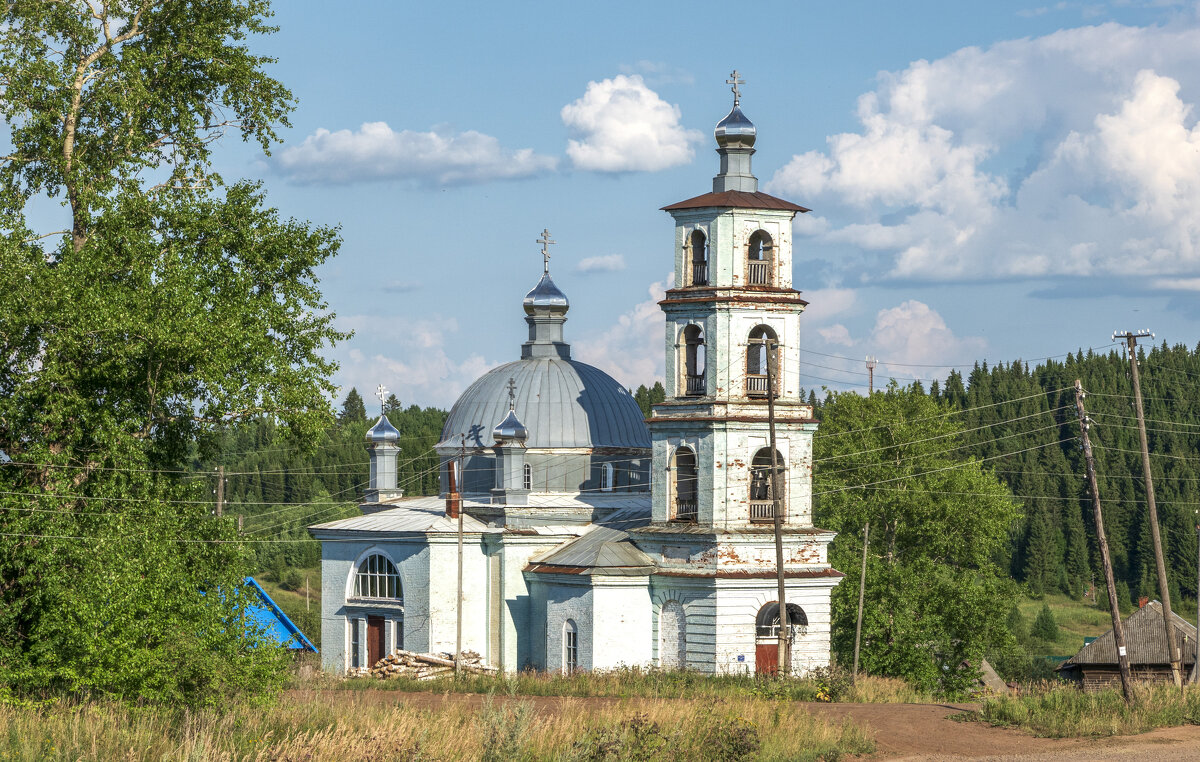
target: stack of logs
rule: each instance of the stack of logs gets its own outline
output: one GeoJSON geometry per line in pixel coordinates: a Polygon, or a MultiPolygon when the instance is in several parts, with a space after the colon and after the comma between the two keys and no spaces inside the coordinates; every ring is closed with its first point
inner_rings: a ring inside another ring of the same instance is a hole
{"type": "MultiPolygon", "coordinates": [[[[403,650],[398,650],[392,654],[380,660],[370,668],[370,675],[379,679],[388,679],[394,677],[407,677],[419,680],[429,680],[444,676],[453,676],[455,663],[451,653],[433,654],[424,654],[403,650]]],[[[464,651],[460,658],[460,668],[462,672],[474,674],[490,674],[496,672],[496,668],[484,664],[481,655],[472,651],[464,651]]]]}

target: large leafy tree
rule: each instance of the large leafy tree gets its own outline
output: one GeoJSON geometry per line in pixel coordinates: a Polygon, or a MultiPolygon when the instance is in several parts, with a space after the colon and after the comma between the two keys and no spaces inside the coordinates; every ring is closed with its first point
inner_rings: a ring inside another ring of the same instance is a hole
{"type": "Polygon", "coordinates": [[[0,684],[18,692],[79,691],[204,703],[238,690],[271,686],[279,661],[273,649],[256,648],[254,628],[245,625],[240,582],[247,556],[229,522],[209,517],[212,483],[183,477],[188,456],[231,422],[267,415],[304,442],[330,422],[331,365],[321,354],[339,335],[317,289],[315,268],[338,249],[337,231],[279,218],[255,183],[225,184],[211,166],[211,148],[222,135],[237,135],[268,150],[292,106],[290,93],[265,71],[271,60],[251,54],[247,39],[270,31],[265,0],[8,0],[0,24],[0,104],[10,148],[0,159],[0,441],[6,462],[0,465],[0,684]],[[30,207],[62,203],[62,224],[45,229],[30,222],[30,207]]]}
{"type": "Polygon", "coordinates": [[[1019,517],[1008,491],[963,446],[956,417],[917,388],[900,389],[894,383],[885,391],[865,397],[850,393],[833,393],[822,407],[822,422],[815,440],[815,510],[818,525],[840,532],[830,550],[833,565],[849,574],[835,590],[833,602],[833,646],[847,664],[853,647],[864,524],[870,522],[861,663],[868,672],[905,678],[926,688],[957,692],[967,684],[985,653],[1011,639],[1004,624],[1013,602],[1014,588],[1000,564],[1010,525],[1019,517]]]}

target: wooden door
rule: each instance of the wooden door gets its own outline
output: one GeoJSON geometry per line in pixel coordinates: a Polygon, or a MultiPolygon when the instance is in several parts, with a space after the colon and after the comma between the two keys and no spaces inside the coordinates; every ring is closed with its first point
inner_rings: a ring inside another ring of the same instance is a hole
{"type": "Polygon", "coordinates": [[[767,642],[760,641],[756,645],[756,663],[755,668],[756,674],[773,675],[778,672],[778,643],[774,640],[767,642]]]}
{"type": "Polygon", "coordinates": [[[367,635],[368,667],[373,666],[386,655],[385,626],[385,619],[381,616],[367,616],[367,635]]]}

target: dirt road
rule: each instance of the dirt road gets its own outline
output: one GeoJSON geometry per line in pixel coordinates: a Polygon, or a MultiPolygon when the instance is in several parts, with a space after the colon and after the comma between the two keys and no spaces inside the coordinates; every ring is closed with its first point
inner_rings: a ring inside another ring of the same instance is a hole
{"type": "MultiPolygon", "coordinates": [[[[983,723],[953,721],[950,716],[975,707],[968,705],[936,704],[832,704],[813,703],[804,705],[811,713],[837,721],[847,718],[870,729],[878,749],[871,759],[904,760],[935,760],[958,759],[989,760],[1109,760],[1157,762],[1161,760],[1200,760],[1200,726],[1169,728],[1141,735],[1098,739],[1042,739],[1014,730],[991,727],[983,723]]],[[[320,694],[323,701],[362,701],[405,704],[433,709],[450,704],[482,705],[483,697],[475,694],[413,693],[385,690],[371,691],[330,691],[320,694]]],[[[576,703],[603,705],[619,703],[620,699],[604,698],[520,697],[533,703],[540,712],[556,711],[565,705],[576,703]]],[[[301,699],[314,697],[312,691],[294,691],[293,695],[301,699]]]]}

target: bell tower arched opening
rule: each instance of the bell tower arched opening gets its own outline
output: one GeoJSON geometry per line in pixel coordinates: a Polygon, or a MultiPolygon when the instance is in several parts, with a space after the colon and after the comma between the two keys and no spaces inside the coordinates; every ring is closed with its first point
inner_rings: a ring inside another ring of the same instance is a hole
{"type": "Polygon", "coordinates": [[[683,374],[682,385],[686,396],[701,396],[705,394],[705,373],[706,351],[702,329],[696,325],[689,325],[683,331],[683,374]]]}
{"type": "MultiPolygon", "coordinates": [[[[762,448],[755,453],[750,465],[749,504],[750,508],[749,517],[751,522],[773,522],[775,498],[773,483],[771,476],[771,448],[762,448]]],[[[779,472],[779,502],[782,520],[786,520],[787,504],[786,463],[781,453],[776,450],[776,466],[779,472]]]]}
{"type": "Polygon", "coordinates": [[[768,389],[767,377],[768,367],[768,353],[774,351],[773,363],[776,376],[774,380],[774,393],[777,398],[780,394],[779,371],[779,349],[776,333],[770,326],[760,325],[752,329],[747,339],[746,356],[746,395],[750,397],[766,397],[768,389]]]}
{"type": "Polygon", "coordinates": [[[672,492],[673,500],[671,521],[696,523],[698,515],[697,461],[695,452],[689,447],[681,446],[674,452],[672,472],[672,492]]]}
{"type": "Polygon", "coordinates": [[[708,285],[708,254],[707,239],[704,232],[699,229],[694,229],[689,237],[690,260],[689,264],[690,276],[690,285],[697,286],[708,285]]]}
{"type": "Polygon", "coordinates": [[[762,230],[757,230],[750,236],[747,246],[747,262],[746,281],[748,285],[774,285],[774,247],[773,242],[769,234],[762,230]]]}

